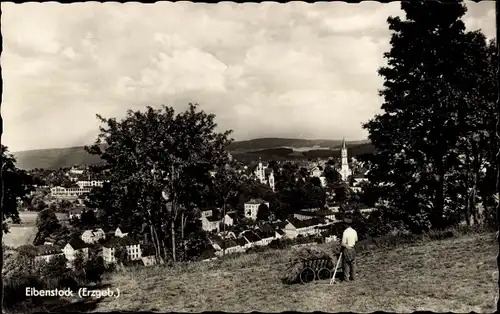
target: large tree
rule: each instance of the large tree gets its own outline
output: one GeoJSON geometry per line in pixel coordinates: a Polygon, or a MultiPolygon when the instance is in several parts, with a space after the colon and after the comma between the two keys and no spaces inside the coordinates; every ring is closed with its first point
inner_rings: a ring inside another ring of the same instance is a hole
{"type": "Polygon", "coordinates": [[[465,27],[461,19],[467,10],[462,3],[443,5],[436,2],[402,2],[401,7],[406,15],[405,21],[398,17],[388,17],[388,24],[392,34],[390,51],[384,54],[387,64],[378,71],[385,81],[380,94],[383,98],[382,112],[363,126],[369,131],[369,137],[376,150],[370,177],[384,201],[384,213],[404,223],[412,231],[418,232],[431,228],[444,228],[449,222],[446,218],[448,185],[450,172],[456,165],[460,153],[457,148],[462,137],[460,129],[467,126],[466,119],[470,106],[486,106],[485,102],[477,97],[478,89],[473,88],[482,70],[476,68],[482,57],[477,51],[482,44],[478,37],[465,31],[465,27]]]}
{"type": "Polygon", "coordinates": [[[92,199],[94,206],[106,209],[103,216],[111,225],[126,225],[136,234],[148,232],[155,246],[157,256],[166,258],[168,254],[176,261],[175,249],[180,240],[176,236],[177,227],[183,214],[190,215],[193,204],[201,202],[201,197],[193,197],[198,189],[202,189],[211,182],[210,171],[216,166],[224,164],[228,160],[227,148],[231,141],[228,137],[232,131],[216,132],[215,116],[199,110],[197,105],[190,104],[186,111],[176,114],[173,108],[165,106],[159,109],[147,107],[145,111],[128,111],[126,117],[119,121],[115,118],[106,119],[97,115],[103,125],[95,145],[86,149],[91,153],[99,155],[107,164],[110,182],[94,195],[92,199]]]}
{"type": "Polygon", "coordinates": [[[16,166],[16,161],[13,155],[8,152],[8,148],[1,144],[1,163],[0,167],[1,177],[1,198],[0,203],[2,207],[3,222],[2,227],[2,232],[7,233],[9,229],[6,220],[10,219],[15,223],[20,223],[18,208],[18,200],[25,201],[30,192],[34,190],[31,177],[23,170],[18,169],[16,166]]]}

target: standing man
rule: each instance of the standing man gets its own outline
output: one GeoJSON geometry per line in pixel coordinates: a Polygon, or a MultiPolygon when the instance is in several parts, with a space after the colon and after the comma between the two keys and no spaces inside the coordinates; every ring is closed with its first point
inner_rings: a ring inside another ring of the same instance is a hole
{"type": "Polygon", "coordinates": [[[344,281],[354,281],[356,272],[356,256],[355,245],[358,240],[357,232],[351,227],[352,223],[352,219],[344,219],[347,226],[346,230],[343,233],[342,241],[342,245],[343,261],[342,260],[344,281]]]}

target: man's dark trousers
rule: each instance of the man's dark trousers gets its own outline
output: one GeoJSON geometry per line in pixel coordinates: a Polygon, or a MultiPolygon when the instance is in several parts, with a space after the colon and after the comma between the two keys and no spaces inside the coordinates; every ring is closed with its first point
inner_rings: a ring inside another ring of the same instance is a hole
{"type": "Polygon", "coordinates": [[[354,248],[348,248],[344,247],[343,250],[342,262],[343,268],[343,273],[344,281],[353,280],[355,280],[356,270],[356,252],[354,248]]]}

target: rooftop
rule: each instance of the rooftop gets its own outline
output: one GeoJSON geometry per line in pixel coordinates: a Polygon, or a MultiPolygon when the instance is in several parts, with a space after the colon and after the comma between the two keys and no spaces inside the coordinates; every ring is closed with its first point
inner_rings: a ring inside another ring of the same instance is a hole
{"type": "Polygon", "coordinates": [[[289,220],[288,218],[289,223],[290,223],[295,227],[299,229],[318,225],[326,223],[325,222],[325,220],[320,218],[315,218],[307,220],[302,221],[294,218],[290,218],[289,220]]]}
{"type": "Polygon", "coordinates": [[[246,204],[260,204],[267,203],[267,201],[257,198],[258,199],[252,199],[245,203],[246,204]]]}
{"type": "Polygon", "coordinates": [[[89,247],[89,245],[79,238],[74,238],[67,243],[75,250],[81,249],[84,248],[89,247]]]}
{"type": "Polygon", "coordinates": [[[120,247],[125,246],[136,245],[140,243],[128,236],[124,236],[126,237],[114,237],[108,240],[103,246],[107,248],[120,247]]]}
{"type": "Polygon", "coordinates": [[[57,254],[61,253],[61,249],[59,246],[49,245],[39,245],[41,246],[36,246],[37,253],[36,251],[37,256],[39,256],[57,254]]]}

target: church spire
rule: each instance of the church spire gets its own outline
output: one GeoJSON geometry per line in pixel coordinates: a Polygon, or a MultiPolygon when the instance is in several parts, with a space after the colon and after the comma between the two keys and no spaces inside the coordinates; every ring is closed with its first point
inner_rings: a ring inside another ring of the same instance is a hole
{"type": "Polygon", "coordinates": [[[345,138],[343,138],[342,145],[342,149],[345,150],[346,149],[346,145],[345,138]]]}

